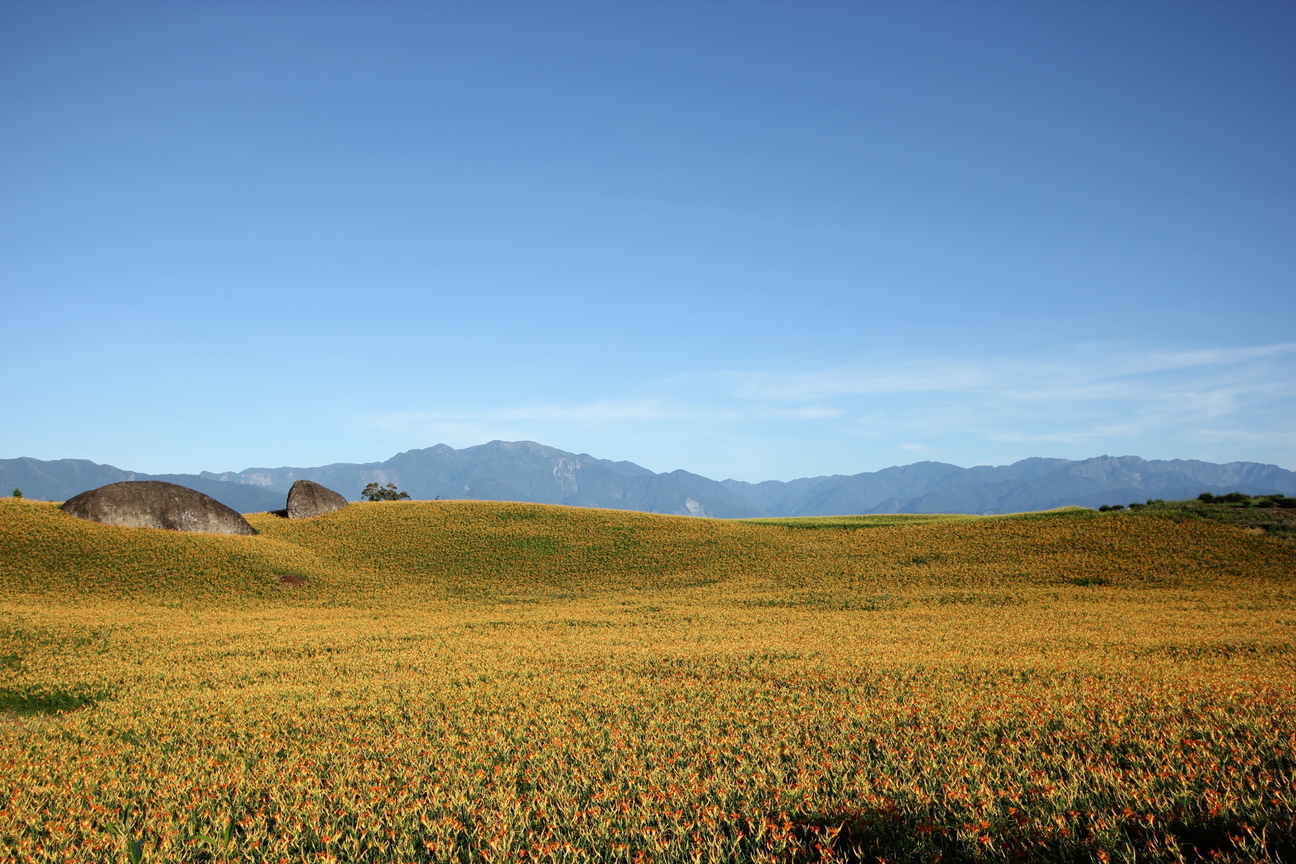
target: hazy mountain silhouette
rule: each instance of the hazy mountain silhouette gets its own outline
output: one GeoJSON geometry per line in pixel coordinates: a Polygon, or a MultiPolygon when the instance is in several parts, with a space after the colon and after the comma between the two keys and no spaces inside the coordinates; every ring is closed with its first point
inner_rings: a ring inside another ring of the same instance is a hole
{"type": "Polygon", "coordinates": [[[531,442],[495,442],[457,450],[444,445],[401,453],[384,462],[359,464],[345,463],[312,468],[255,468],[235,473],[201,475],[212,480],[251,484],[268,489],[286,491],[296,479],[310,479],[354,498],[367,483],[395,483],[416,498],[505,500],[723,517],[760,516],[764,511],[712,480],[682,471],[658,474],[633,463],[598,459],[587,454],[575,454],[531,442]]]}
{"type": "Polygon", "coordinates": [[[135,480],[159,480],[183,485],[201,492],[242,513],[279,509],[285,506],[285,495],[270,490],[238,483],[220,481],[193,474],[165,474],[155,475],[128,471],[86,460],[70,459],[45,461],[28,458],[0,460],[0,494],[9,494],[13,488],[19,488],[25,497],[44,500],[62,501],[88,490],[115,482],[135,480]]]}
{"type": "Polygon", "coordinates": [[[195,488],[242,512],[278,509],[295,479],[312,479],[355,500],[368,482],[394,483],[416,498],[507,500],[720,517],[831,515],[863,513],[1007,513],[1075,505],[1084,506],[1194,497],[1203,491],[1296,494],[1296,472],[1265,464],[1240,462],[1220,464],[1189,460],[1146,460],[1132,456],[1069,460],[1032,457],[1006,466],[960,467],[946,463],[922,462],[873,472],[754,483],[732,480],[717,481],[681,470],[659,474],[630,462],[614,462],[528,442],[493,442],[459,450],[443,445],[401,453],[383,462],[338,464],[309,468],[251,468],[240,472],[148,475],[81,460],[0,459],[0,491],[19,486],[28,497],[60,501],[91,488],[125,479],[159,479],[195,488]]]}

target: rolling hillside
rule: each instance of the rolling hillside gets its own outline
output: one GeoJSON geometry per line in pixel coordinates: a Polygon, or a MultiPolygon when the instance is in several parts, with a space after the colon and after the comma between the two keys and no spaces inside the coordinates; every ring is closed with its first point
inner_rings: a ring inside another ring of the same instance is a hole
{"type": "Polygon", "coordinates": [[[1296,549],[1225,525],[1136,514],[1067,510],[999,517],[900,517],[876,517],[886,530],[804,530],[779,519],[765,524],[544,505],[468,501],[364,503],[311,520],[289,520],[265,513],[248,517],[260,536],[243,537],[119,528],[74,519],[49,503],[0,498],[0,573],[6,591],[68,592],[127,597],[181,594],[286,598],[295,603],[314,597],[360,603],[383,591],[382,603],[463,597],[499,598],[536,592],[650,590],[705,584],[746,591],[791,589],[829,592],[842,602],[901,587],[994,587],[1005,590],[1050,588],[1091,579],[1126,588],[1153,585],[1231,585],[1232,578],[1286,579],[1296,567],[1296,549]],[[289,590],[279,580],[286,575],[304,577],[307,588],[289,590]]]}
{"type": "Polygon", "coordinates": [[[471,862],[522,860],[558,864],[940,861],[997,862],[1142,861],[1290,862],[1296,852],[1296,696],[1291,687],[1296,546],[1225,524],[1155,512],[1069,510],[1004,517],[894,515],[754,523],[531,504],[466,501],[365,503],[308,521],[253,514],[259,536],[221,536],[119,528],[75,520],[50,503],[0,498],[0,757],[8,783],[0,820],[0,858],[24,861],[471,862]]]}

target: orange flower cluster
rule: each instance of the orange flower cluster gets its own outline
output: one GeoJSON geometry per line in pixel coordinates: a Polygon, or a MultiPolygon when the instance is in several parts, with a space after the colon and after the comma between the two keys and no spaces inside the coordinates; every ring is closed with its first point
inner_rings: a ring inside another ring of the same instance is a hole
{"type": "Polygon", "coordinates": [[[671,862],[1183,860],[1287,861],[1296,849],[1296,694],[1293,690],[1296,547],[1211,523],[1073,513],[849,530],[790,527],[486,502],[360,504],[312,521],[253,516],[259,537],[223,537],[113,528],[78,521],[41,502],[0,502],[0,696],[39,688],[103,694],[91,708],[0,719],[0,862],[112,861],[345,862],[671,862]]]}

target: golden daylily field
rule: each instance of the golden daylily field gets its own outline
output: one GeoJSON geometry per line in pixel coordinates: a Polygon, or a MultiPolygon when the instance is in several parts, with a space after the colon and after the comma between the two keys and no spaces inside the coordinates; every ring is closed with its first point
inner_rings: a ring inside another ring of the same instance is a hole
{"type": "Polygon", "coordinates": [[[1205,520],[1086,511],[815,528],[492,502],[363,503],[310,521],[251,516],[259,537],[218,536],[116,528],[76,520],[46,502],[1,500],[0,525],[0,861],[302,862],[1296,861],[1296,545],[1205,520]]]}

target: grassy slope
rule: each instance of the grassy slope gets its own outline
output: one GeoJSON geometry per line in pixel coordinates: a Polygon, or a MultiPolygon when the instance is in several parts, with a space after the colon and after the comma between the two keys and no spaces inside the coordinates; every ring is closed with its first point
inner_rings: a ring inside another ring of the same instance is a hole
{"type": "Polygon", "coordinates": [[[1144,514],[1176,519],[1202,519],[1249,530],[1277,539],[1296,540],[1296,507],[1291,506],[1295,501],[1283,501],[1284,506],[1276,506],[1275,496],[1248,496],[1234,492],[1231,496],[1217,497],[1212,501],[1197,499],[1174,501],[1155,500],[1142,504],[1130,504],[1131,509],[1144,514]],[[1238,499],[1230,502],[1228,498],[1238,499]]]}
{"type": "Polygon", "coordinates": [[[265,513],[249,516],[260,536],[242,537],[114,528],[71,518],[48,503],[0,499],[0,579],[10,595],[30,592],[41,597],[203,598],[204,602],[267,600],[394,604],[449,597],[508,598],[635,589],[652,590],[718,584],[755,593],[814,589],[849,594],[910,587],[1038,588],[1088,582],[1124,586],[1235,586],[1238,579],[1259,584],[1287,580],[1296,560],[1296,549],[1217,524],[1078,510],[898,525],[883,531],[805,531],[776,522],[750,523],[540,505],[461,501],[360,504],[314,520],[286,520],[265,513]],[[286,573],[306,577],[305,589],[280,584],[286,573]]]}
{"type": "Polygon", "coordinates": [[[745,523],[809,529],[822,528],[866,528],[945,523],[977,520],[985,517],[963,514],[865,514],[810,517],[771,517],[737,520],[745,523]]]}
{"type": "Polygon", "coordinates": [[[359,505],[310,521],[251,516],[259,537],[227,537],[112,528],[74,520],[47,503],[0,500],[0,703],[20,709],[85,701],[95,707],[44,720],[0,720],[0,763],[12,767],[0,796],[0,860],[124,860],[125,841],[110,826],[145,842],[151,860],[480,861],[526,853],[537,860],[761,860],[816,859],[826,848],[853,860],[1094,860],[1100,851],[1157,862],[1220,851],[1228,861],[1292,860],[1294,813],[1296,546],[1212,522],[1088,510],[839,531],[495,502],[408,502],[359,505]],[[305,576],[304,588],[280,583],[282,574],[305,576]]]}

